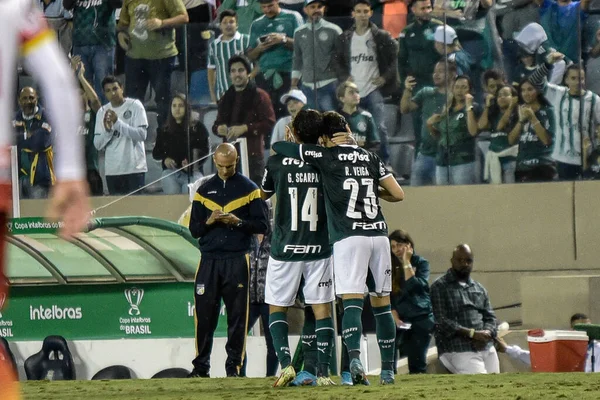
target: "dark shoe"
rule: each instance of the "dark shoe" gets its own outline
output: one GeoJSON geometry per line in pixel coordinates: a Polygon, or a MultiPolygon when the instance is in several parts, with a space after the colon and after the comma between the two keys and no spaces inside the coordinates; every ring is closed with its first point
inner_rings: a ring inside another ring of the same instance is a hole
{"type": "Polygon", "coordinates": [[[191,378],[210,378],[210,376],[208,372],[204,371],[199,371],[195,369],[193,369],[191,373],[186,377],[191,378]]]}
{"type": "Polygon", "coordinates": [[[238,376],[240,375],[236,372],[229,372],[228,374],[227,372],[227,377],[230,378],[240,377],[238,376]]]}

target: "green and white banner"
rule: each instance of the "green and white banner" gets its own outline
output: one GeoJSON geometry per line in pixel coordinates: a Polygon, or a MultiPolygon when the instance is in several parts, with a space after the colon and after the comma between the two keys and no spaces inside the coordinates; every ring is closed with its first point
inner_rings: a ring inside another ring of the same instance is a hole
{"type": "Polygon", "coordinates": [[[55,222],[51,222],[42,217],[28,217],[26,218],[15,218],[11,219],[7,222],[8,232],[10,235],[29,234],[34,234],[47,233],[54,234],[65,224],[61,221],[55,222]]]}
{"type": "MultiPolygon", "coordinates": [[[[194,316],[193,283],[154,283],[150,284],[70,285],[54,286],[12,287],[9,299],[0,298],[0,308],[4,305],[0,315],[0,335],[10,340],[42,340],[49,335],[60,335],[69,340],[126,339],[194,337],[195,321],[194,316]]],[[[222,306],[215,337],[226,337],[226,317],[222,306]]]]}

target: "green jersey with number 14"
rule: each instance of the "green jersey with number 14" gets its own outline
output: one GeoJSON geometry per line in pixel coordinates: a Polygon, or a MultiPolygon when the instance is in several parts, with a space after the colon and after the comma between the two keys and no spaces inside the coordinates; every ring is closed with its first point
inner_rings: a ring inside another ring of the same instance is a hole
{"type": "Polygon", "coordinates": [[[330,242],[333,243],[351,236],[387,236],[387,226],[381,211],[378,194],[380,180],[391,175],[377,155],[359,147],[345,145],[326,148],[314,145],[300,145],[300,156],[302,160],[317,167],[321,173],[325,191],[326,205],[329,227],[330,242]]]}
{"type": "Polygon", "coordinates": [[[274,228],[271,240],[271,257],[280,261],[311,261],[330,257],[331,253],[325,209],[325,203],[320,173],[317,168],[299,160],[279,155],[274,155],[269,158],[262,181],[262,188],[264,192],[277,195],[276,209],[274,216],[274,228]]]}

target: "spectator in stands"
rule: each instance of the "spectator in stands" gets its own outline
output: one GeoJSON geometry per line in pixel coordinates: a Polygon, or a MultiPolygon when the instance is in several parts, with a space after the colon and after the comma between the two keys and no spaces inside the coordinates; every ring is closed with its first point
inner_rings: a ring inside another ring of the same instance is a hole
{"type": "Polygon", "coordinates": [[[388,133],[385,123],[384,106],[384,98],[395,94],[398,88],[397,58],[398,50],[398,44],[389,33],[379,28],[370,21],[372,14],[371,6],[369,0],[357,0],[352,11],[354,25],[340,36],[338,40],[336,54],[336,61],[339,82],[344,82],[350,79],[357,85],[361,96],[360,106],[371,113],[377,125],[381,144],[379,154],[381,159],[387,164],[390,156],[389,152],[388,133]]]}
{"type": "Polygon", "coordinates": [[[294,53],[291,88],[299,89],[299,82],[302,78],[301,90],[307,95],[309,108],[316,109],[322,112],[335,110],[336,106],[336,92],[337,82],[336,71],[333,64],[333,59],[335,55],[335,45],[342,31],[338,26],[324,19],[325,7],[324,0],[306,0],[304,10],[307,17],[307,23],[298,28],[294,34],[294,53]]]}
{"type": "MultiPolygon", "coordinates": [[[[433,72],[433,86],[426,86],[415,93],[415,88],[419,86],[417,79],[409,74],[404,84],[404,89],[400,104],[400,110],[402,114],[413,113],[413,119],[427,121],[433,114],[441,114],[448,100],[447,100],[456,77],[456,63],[448,61],[438,61],[433,72]]],[[[416,140],[416,157],[412,164],[411,179],[411,186],[435,185],[435,178],[437,147],[437,141],[430,133],[426,124],[422,124],[420,132],[415,132],[416,140]]]]}
{"type": "Polygon", "coordinates": [[[193,164],[186,169],[175,173],[176,170],[184,167],[209,154],[208,132],[202,123],[192,119],[191,112],[186,96],[182,94],[175,94],[171,102],[171,111],[165,125],[158,130],[156,142],[152,152],[153,158],[161,161],[163,172],[162,189],[165,194],[185,194],[189,192],[187,185],[201,178],[203,161],[193,164]]]}
{"type": "Polygon", "coordinates": [[[126,86],[126,96],[144,101],[149,83],[154,90],[158,113],[158,120],[160,126],[164,123],[169,113],[169,106],[171,83],[171,74],[175,66],[176,57],[178,52],[175,42],[175,27],[188,23],[188,15],[182,0],[124,0],[118,24],[118,35],[119,43],[126,52],[125,72],[126,86]]]}
{"type": "Polygon", "coordinates": [[[238,29],[238,17],[235,11],[226,9],[219,14],[219,19],[221,35],[212,42],[209,47],[208,66],[208,77],[211,100],[216,103],[231,85],[230,75],[228,65],[229,58],[235,55],[243,54],[248,47],[249,43],[249,35],[240,33],[238,29]]]}
{"type": "Polygon", "coordinates": [[[353,137],[356,141],[357,145],[375,153],[380,147],[380,141],[377,129],[377,126],[371,113],[359,107],[361,96],[358,88],[356,84],[350,81],[346,81],[339,85],[337,89],[337,97],[341,105],[340,114],[344,116],[350,128],[353,137]]]}
{"type": "Polygon", "coordinates": [[[539,23],[539,6],[532,0],[525,0],[521,2],[513,2],[512,9],[505,14],[501,19],[501,28],[503,67],[509,82],[518,82],[522,79],[517,72],[517,66],[519,63],[519,47],[515,40],[515,36],[527,25],[533,22],[539,23]]]}
{"type": "Polygon", "coordinates": [[[451,27],[447,25],[436,27],[434,35],[434,45],[437,52],[443,57],[447,57],[449,61],[455,62],[457,66],[457,71],[458,75],[471,76],[473,61],[471,56],[467,52],[462,49],[455,30],[451,27]]]}
{"type": "Polygon", "coordinates": [[[380,3],[383,3],[382,28],[391,34],[392,38],[398,38],[401,32],[403,31],[407,24],[408,10],[407,4],[410,1],[400,0],[379,0],[380,3]]]}
{"type": "Polygon", "coordinates": [[[39,199],[48,197],[49,191],[55,180],[53,162],[52,128],[47,119],[44,109],[38,105],[38,96],[36,90],[31,87],[24,87],[19,94],[18,102],[20,110],[16,113],[13,125],[17,138],[16,142],[19,155],[19,163],[21,190],[21,195],[25,198],[39,199]]]}
{"type": "Polygon", "coordinates": [[[281,103],[286,105],[289,115],[278,120],[273,130],[271,137],[271,146],[276,142],[285,140],[286,131],[286,127],[291,127],[291,123],[299,111],[304,108],[307,103],[307,99],[303,92],[294,88],[293,90],[281,97],[281,103]]]}
{"type": "Polygon", "coordinates": [[[432,7],[431,0],[413,0],[410,4],[410,9],[415,20],[403,30],[399,37],[399,47],[398,68],[401,81],[404,82],[408,76],[413,76],[416,80],[416,86],[412,89],[415,93],[421,88],[427,86],[433,86],[432,76],[435,64],[441,57],[435,48],[434,41],[434,33],[437,27],[443,24],[441,21],[431,18],[432,7]]]}
{"type": "Polygon", "coordinates": [[[415,253],[413,240],[408,232],[401,230],[396,230],[389,235],[392,257],[392,291],[391,296],[392,312],[397,328],[396,347],[401,356],[408,356],[409,374],[426,373],[426,357],[434,325],[433,313],[428,283],[430,272],[429,262],[415,253]]]}
{"type": "Polygon", "coordinates": [[[265,165],[264,158],[264,139],[273,129],[275,122],[275,114],[268,94],[263,90],[255,86],[249,79],[251,68],[249,60],[243,56],[238,55],[230,58],[229,63],[232,85],[224,94],[218,106],[218,113],[212,129],[214,133],[224,138],[224,141],[233,141],[240,137],[245,137],[247,141],[249,158],[250,179],[260,185],[265,165]]]}
{"type": "Polygon", "coordinates": [[[446,184],[461,185],[475,183],[475,136],[479,134],[478,121],[480,113],[480,107],[474,100],[472,93],[472,84],[468,77],[459,75],[455,80],[450,99],[448,105],[441,114],[433,114],[427,121],[427,126],[431,134],[438,139],[438,148],[436,158],[436,185],[442,185],[446,184]]]}
{"type": "Polygon", "coordinates": [[[90,83],[85,77],[85,66],[80,56],[74,56],[71,60],[71,64],[77,76],[82,92],[82,98],[84,113],[84,117],[82,124],[79,128],[79,133],[85,137],[85,153],[87,169],[87,180],[90,187],[90,193],[95,196],[99,196],[103,195],[103,183],[99,172],[98,159],[98,150],[95,148],[94,143],[96,120],[96,115],[102,104],[99,97],[90,83]]]}
{"type": "MultiPolygon", "coordinates": [[[[271,200],[266,200],[266,204],[269,226],[269,231],[265,234],[256,234],[253,239],[250,254],[249,295],[249,305],[248,329],[252,329],[260,317],[267,349],[266,366],[266,376],[271,377],[276,375],[279,364],[279,361],[274,346],[269,324],[269,306],[265,301],[265,287],[267,268],[271,251],[271,238],[273,223],[273,209],[271,200]]],[[[246,376],[247,357],[244,357],[244,363],[239,376],[246,376]]]]}
{"type": "Polygon", "coordinates": [[[94,141],[96,149],[105,151],[105,174],[108,191],[110,195],[128,194],[141,188],[144,184],[147,167],[144,143],[147,136],[148,123],[145,109],[140,100],[124,97],[122,84],[113,76],[107,76],[103,80],[104,93],[109,102],[97,112],[94,141]]]}
{"type": "Polygon", "coordinates": [[[548,103],[542,91],[525,79],[520,86],[521,104],[518,110],[519,118],[517,123],[509,135],[509,143],[513,145],[518,143],[519,147],[515,177],[517,182],[528,182],[551,181],[556,174],[555,162],[552,158],[552,146],[554,142],[555,127],[554,108],[548,103]]]}
{"type": "Polygon", "coordinates": [[[486,97],[486,102],[481,116],[478,122],[479,130],[490,131],[490,145],[485,157],[484,179],[493,184],[508,183],[515,183],[516,156],[518,151],[518,146],[509,144],[508,135],[518,122],[518,91],[511,85],[503,85],[499,89],[494,97],[489,93],[486,97]]]}
{"type": "Polygon", "coordinates": [[[219,15],[226,10],[230,10],[235,11],[238,18],[238,31],[242,34],[249,34],[252,23],[264,13],[261,9],[261,0],[224,0],[219,7],[217,11],[219,15]]]}
{"type": "Polygon", "coordinates": [[[64,7],[63,0],[41,0],[40,3],[49,26],[56,32],[60,46],[67,56],[71,52],[72,44],[73,18],[73,14],[64,7]]]}
{"type": "MultiPolygon", "coordinates": [[[[546,77],[550,68],[550,64],[541,64],[530,77],[529,81],[539,89],[543,90],[544,95],[554,110],[554,142],[552,157],[556,162],[559,180],[571,180],[580,179],[583,174],[583,158],[586,154],[583,150],[582,142],[583,138],[594,139],[594,130],[600,123],[600,98],[597,94],[585,89],[585,70],[580,64],[572,64],[567,67],[564,79],[564,86],[548,83],[546,77]]],[[[551,63],[562,59],[563,54],[555,52],[548,57],[551,63]]]]}
{"type": "MultiPolygon", "coordinates": [[[[495,338],[495,344],[498,351],[503,353],[512,358],[520,361],[527,365],[531,365],[530,351],[524,350],[519,346],[515,345],[508,345],[503,338],[495,338]]],[[[588,352],[586,356],[586,361],[584,369],[585,372],[592,372],[592,362],[594,362],[593,372],[600,372],[600,357],[595,355],[600,355],[600,344],[598,341],[594,340],[592,345],[588,346],[588,352]],[[594,347],[594,360],[592,357],[591,346],[594,347]]],[[[591,321],[586,314],[576,313],[571,317],[570,321],[571,329],[574,329],[574,326],[578,324],[591,324],[591,321]]]]}
{"type": "Polygon", "coordinates": [[[466,244],[461,244],[454,249],[451,261],[451,268],[431,285],[431,296],[434,317],[436,322],[435,337],[439,358],[442,363],[452,374],[464,374],[499,373],[499,361],[493,342],[497,332],[497,326],[496,317],[490,303],[487,291],[479,282],[474,281],[471,277],[474,259],[470,246],[466,244]]]}
{"type": "Polygon", "coordinates": [[[277,119],[285,116],[286,110],[279,102],[280,97],[288,92],[291,86],[291,77],[294,43],[294,31],[303,24],[303,20],[299,13],[280,8],[278,0],[259,0],[264,15],[255,20],[251,25],[250,34],[250,48],[247,54],[251,60],[258,62],[259,71],[256,77],[256,84],[269,94],[277,119]]]}
{"type": "Polygon", "coordinates": [[[71,10],[73,14],[72,51],[73,56],[79,56],[85,68],[87,81],[91,82],[95,91],[99,95],[102,102],[106,102],[103,92],[101,83],[103,78],[114,73],[116,37],[115,33],[116,27],[115,10],[121,8],[122,0],[102,0],[98,1],[82,0],[63,0],[64,6],[67,10],[71,10]]]}
{"type": "Polygon", "coordinates": [[[571,1],[573,0],[535,0],[539,6],[540,14],[540,23],[548,36],[548,44],[563,54],[569,59],[581,62],[582,43],[580,41],[580,37],[588,15],[587,13],[591,0],[571,1]]]}

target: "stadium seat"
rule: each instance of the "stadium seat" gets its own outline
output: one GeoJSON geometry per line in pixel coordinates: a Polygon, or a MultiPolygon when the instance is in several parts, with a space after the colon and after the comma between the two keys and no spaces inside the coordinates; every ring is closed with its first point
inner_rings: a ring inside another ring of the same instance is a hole
{"type": "Polygon", "coordinates": [[[155,379],[176,378],[187,378],[190,372],[187,370],[183,368],[170,368],[161,371],[153,375],[151,379],[155,379]]]}
{"type": "Polygon", "coordinates": [[[189,92],[186,89],[185,72],[180,70],[174,70],[171,74],[171,85],[170,90],[171,96],[177,93],[185,94],[189,92]]]}
{"type": "Polygon", "coordinates": [[[145,150],[148,151],[152,151],[155,145],[157,136],[158,124],[157,118],[158,114],[155,112],[147,112],[148,127],[147,130],[147,137],[144,142],[145,150]]]}
{"type": "MultiPolygon", "coordinates": [[[[158,179],[162,176],[162,166],[161,162],[154,159],[151,151],[146,151],[146,158],[147,166],[148,170],[145,175],[145,184],[148,184],[158,179]]],[[[162,186],[160,182],[158,182],[144,189],[143,193],[155,193],[162,192],[162,186]]]]}
{"type": "MultiPolygon", "coordinates": [[[[15,359],[14,355],[11,350],[8,342],[4,337],[0,337],[0,346],[3,346],[5,350],[6,354],[10,359],[12,365],[15,371],[17,370],[16,360],[15,359]]],[[[4,361],[1,355],[0,356],[0,361],[4,361]]]]}
{"type": "MultiPolygon", "coordinates": [[[[415,141],[415,136],[413,128],[412,115],[410,114],[404,114],[399,121],[400,125],[396,127],[396,131],[392,133],[395,135],[389,137],[390,144],[397,143],[409,143],[415,141]]],[[[393,132],[389,129],[388,127],[388,132],[393,132]]]]}
{"type": "Polygon", "coordinates": [[[121,365],[115,365],[104,368],[96,373],[90,380],[103,380],[126,379],[133,379],[135,378],[134,374],[131,369],[125,366],[121,365]]]}
{"type": "Polygon", "coordinates": [[[399,119],[398,112],[398,108],[396,104],[384,104],[384,122],[387,129],[389,138],[395,137],[397,133],[398,119],[399,119]]]}
{"type": "Polygon", "coordinates": [[[75,380],[75,370],[72,355],[64,338],[56,335],[46,337],[43,342],[42,348],[39,352],[32,355],[25,361],[24,366],[25,372],[28,380],[75,380]]]}

